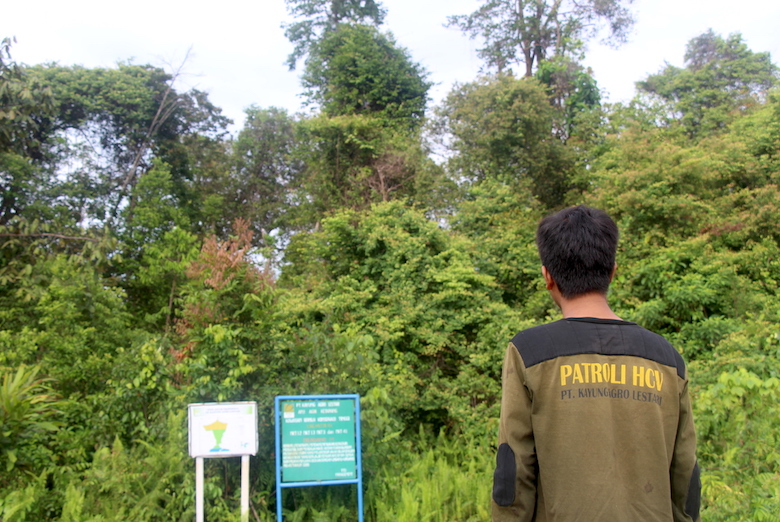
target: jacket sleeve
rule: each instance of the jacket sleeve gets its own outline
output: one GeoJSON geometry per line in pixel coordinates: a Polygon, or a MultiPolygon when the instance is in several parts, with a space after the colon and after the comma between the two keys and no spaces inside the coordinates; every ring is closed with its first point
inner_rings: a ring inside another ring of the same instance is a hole
{"type": "Polygon", "coordinates": [[[680,410],[677,433],[670,471],[673,513],[675,522],[699,522],[701,491],[700,473],[696,457],[696,438],[693,419],[688,391],[688,384],[686,379],[680,397],[680,410]]]}
{"type": "Polygon", "coordinates": [[[492,497],[492,517],[494,522],[513,521],[531,521],[534,517],[537,489],[537,461],[531,420],[532,404],[532,395],[526,384],[525,366],[516,347],[510,343],[505,356],[502,374],[502,393],[498,447],[492,497]]]}

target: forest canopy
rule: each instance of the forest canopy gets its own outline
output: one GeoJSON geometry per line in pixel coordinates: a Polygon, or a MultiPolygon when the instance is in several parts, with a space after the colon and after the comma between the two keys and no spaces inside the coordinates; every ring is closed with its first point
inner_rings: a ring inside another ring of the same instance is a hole
{"type": "MultiPolygon", "coordinates": [[[[501,364],[506,344],[517,331],[561,316],[545,290],[534,244],[534,230],[544,214],[581,202],[608,211],[621,226],[618,271],[608,300],[618,315],[664,335],[681,352],[689,368],[703,482],[704,520],[773,520],[780,516],[780,231],[780,96],[777,67],[768,53],[750,50],[740,34],[705,33],[689,41],[683,68],[669,65],[637,82],[637,95],[629,104],[604,104],[596,79],[582,63],[585,42],[603,28],[617,45],[633,22],[627,1],[568,3],[485,1],[475,14],[451,17],[449,24],[483,40],[484,74],[454,88],[438,106],[430,106],[428,73],[392,34],[380,28],[387,10],[369,0],[286,0],[295,21],[285,28],[294,49],[287,64],[301,67],[301,89],[311,108],[305,115],[253,104],[238,132],[204,91],[177,89],[176,72],[130,62],[102,68],[18,64],[9,38],[0,47],[0,519],[6,521],[77,520],[184,520],[194,515],[194,475],[187,451],[186,404],[199,402],[258,401],[261,449],[252,464],[251,503],[255,520],[274,520],[273,397],[283,394],[358,393],[361,397],[368,520],[487,520],[499,408],[501,364]],[[522,30],[506,38],[498,25],[510,22],[522,30]]],[[[354,488],[290,492],[282,507],[293,520],[356,521],[354,488]]],[[[214,520],[238,520],[238,464],[216,458],[207,465],[206,503],[214,520]]]]}

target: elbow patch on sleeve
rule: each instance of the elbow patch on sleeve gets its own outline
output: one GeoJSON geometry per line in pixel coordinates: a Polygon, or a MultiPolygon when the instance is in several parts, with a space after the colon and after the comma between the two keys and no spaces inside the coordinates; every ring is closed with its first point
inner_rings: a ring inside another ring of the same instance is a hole
{"type": "Polygon", "coordinates": [[[689,484],[689,487],[685,507],[686,514],[691,517],[694,521],[699,519],[699,515],[701,499],[701,489],[700,470],[697,462],[693,470],[689,484]]]}
{"type": "Polygon", "coordinates": [[[514,451],[507,443],[503,443],[499,446],[496,458],[496,468],[494,474],[494,480],[492,496],[494,501],[500,506],[509,506],[513,504],[515,499],[515,487],[517,471],[514,451]]]}

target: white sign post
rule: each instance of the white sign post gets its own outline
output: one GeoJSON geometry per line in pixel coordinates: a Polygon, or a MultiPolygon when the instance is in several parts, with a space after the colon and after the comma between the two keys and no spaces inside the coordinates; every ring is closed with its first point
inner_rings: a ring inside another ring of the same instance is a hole
{"type": "Polygon", "coordinates": [[[189,455],[196,459],[196,522],[204,522],[204,469],[203,458],[220,458],[238,456],[242,456],[241,485],[241,522],[248,522],[249,512],[249,455],[256,455],[258,449],[257,410],[256,402],[235,402],[231,403],[201,403],[188,405],[189,421],[189,455]]]}

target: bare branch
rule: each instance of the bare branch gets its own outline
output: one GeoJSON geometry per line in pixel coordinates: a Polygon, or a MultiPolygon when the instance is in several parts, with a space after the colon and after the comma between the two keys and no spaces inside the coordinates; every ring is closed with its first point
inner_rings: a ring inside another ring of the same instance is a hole
{"type": "Polygon", "coordinates": [[[168,104],[168,99],[173,89],[173,85],[181,74],[184,67],[189,59],[193,47],[189,47],[180,65],[173,71],[170,79],[168,82],[166,90],[144,138],[137,148],[133,162],[119,188],[119,197],[111,215],[115,216],[122,198],[123,194],[136,177],[136,173],[144,154],[148,150],[152,137],[174,112],[176,108],[176,100],[168,104]]]}

